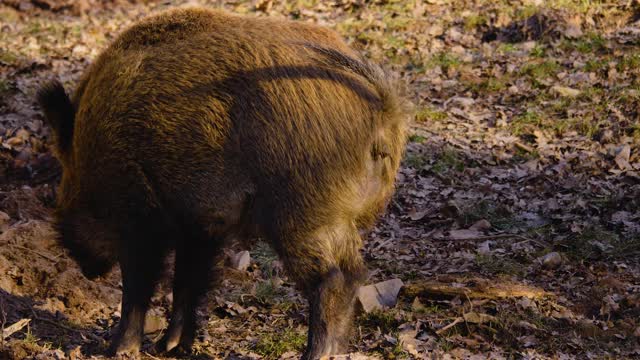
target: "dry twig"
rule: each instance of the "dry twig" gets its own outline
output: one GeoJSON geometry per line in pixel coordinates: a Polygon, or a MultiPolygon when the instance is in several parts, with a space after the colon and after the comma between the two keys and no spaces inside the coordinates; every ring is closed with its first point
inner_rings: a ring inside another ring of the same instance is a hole
{"type": "Polygon", "coordinates": [[[436,331],[436,334],[439,335],[445,332],[449,329],[460,323],[464,322],[464,319],[461,317],[459,317],[454,320],[454,321],[440,329],[436,331]]]}
{"type": "Polygon", "coordinates": [[[1,337],[3,342],[3,347],[4,345],[4,339],[8,338],[9,337],[13,334],[19,331],[30,323],[31,319],[25,318],[24,318],[5,328],[3,327],[2,333],[1,337]]]}

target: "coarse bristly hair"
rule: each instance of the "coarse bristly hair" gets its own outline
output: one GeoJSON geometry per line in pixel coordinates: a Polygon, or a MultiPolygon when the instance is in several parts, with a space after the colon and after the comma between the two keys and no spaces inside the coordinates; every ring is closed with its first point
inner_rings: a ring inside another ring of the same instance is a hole
{"type": "MultiPolygon", "coordinates": [[[[86,70],[71,100],[58,81],[45,85],[37,97],[55,137],[56,151],[64,170],[58,193],[56,219],[64,244],[88,275],[97,276],[118,261],[128,282],[136,282],[134,297],[146,297],[149,291],[142,285],[155,280],[165,252],[174,247],[178,254],[176,268],[187,267],[191,275],[203,272],[229,238],[265,237],[281,257],[290,274],[318,310],[311,315],[310,338],[306,358],[333,352],[337,339],[318,334],[347,326],[345,320],[336,320],[327,314],[349,315],[355,285],[361,282],[364,266],[359,250],[362,244],[358,231],[369,230],[388,202],[406,142],[406,130],[412,108],[401,92],[401,81],[349,48],[334,31],[305,23],[231,15],[219,10],[184,8],[152,15],[123,32],[86,70]],[[142,273],[126,277],[130,268],[147,269],[142,273]]],[[[117,351],[136,349],[137,339],[130,340],[125,323],[114,342],[117,351]]],[[[196,299],[205,289],[206,277],[194,276],[181,282],[196,299]]],[[[177,341],[188,343],[175,325],[170,325],[168,348],[177,341]]]]}

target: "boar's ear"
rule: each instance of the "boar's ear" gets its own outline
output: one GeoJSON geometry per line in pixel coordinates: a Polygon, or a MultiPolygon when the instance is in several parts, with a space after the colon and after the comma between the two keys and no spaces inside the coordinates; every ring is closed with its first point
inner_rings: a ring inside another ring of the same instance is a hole
{"type": "Polygon", "coordinates": [[[58,81],[54,80],[41,88],[38,92],[37,97],[39,104],[44,112],[46,121],[53,130],[57,147],[60,154],[66,154],[71,145],[74,127],[74,121],[75,111],[70,99],[67,94],[62,84],[58,81]]]}

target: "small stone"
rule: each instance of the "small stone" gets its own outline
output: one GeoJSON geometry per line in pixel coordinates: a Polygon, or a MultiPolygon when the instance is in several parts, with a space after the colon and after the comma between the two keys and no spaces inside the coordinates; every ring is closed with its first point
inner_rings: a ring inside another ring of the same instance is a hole
{"type": "Polygon", "coordinates": [[[403,285],[403,283],[399,278],[390,280],[371,285],[360,287],[357,294],[357,297],[363,309],[366,313],[376,310],[388,308],[395,306],[399,292],[403,285]]]}
{"type": "Polygon", "coordinates": [[[382,309],[382,305],[378,299],[378,294],[376,289],[374,285],[369,285],[367,286],[363,286],[358,289],[357,296],[359,302],[363,309],[366,314],[375,310],[382,309]]]}
{"type": "Polygon", "coordinates": [[[557,252],[551,252],[539,258],[538,259],[539,262],[544,268],[549,269],[554,269],[558,267],[562,264],[563,260],[561,255],[557,252]]]}
{"type": "Polygon", "coordinates": [[[248,269],[251,260],[249,251],[241,251],[231,256],[230,263],[231,267],[237,270],[241,271],[245,271],[248,269]]]}
{"type": "Polygon", "coordinates": [[[399,279],[394,279],[386,281],[375,284],[375,286],[378,291],[380,295],[382,300],[381,302],[384,306],[391,307],[395,306],[400,289],[404,286],[403,282],[399,279]]]}

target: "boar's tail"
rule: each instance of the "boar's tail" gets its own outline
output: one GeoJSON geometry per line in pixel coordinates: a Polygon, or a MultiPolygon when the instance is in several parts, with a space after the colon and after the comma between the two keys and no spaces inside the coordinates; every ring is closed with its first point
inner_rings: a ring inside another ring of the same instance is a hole
{"type": "Polygon", "coordinates": [[[40,106],[44,110],[45,119],[48,124],[53,130],[57,147],[60,154],[66,153],[71,145],[74,126],[75,109],[62,84],[57,80],[53,80],[42,87],[37,94],[37,99],[40,106]]]}
{"type": "Polygon", "coordinates": [[[396,76],[382,69],[381,67],[362,57],[356,59],[337,50],[320,46],[313,44],[305,44],[305,47],[322,56],[319,61],[325,65],[343,68],[364,78],[373,86],[381,100],[383,106],[382,110],[387,120],[398,123],[407,122],[410,117],[408,116],[413,110],[411,103],[404,99],[404,89],[396,76]]]}

